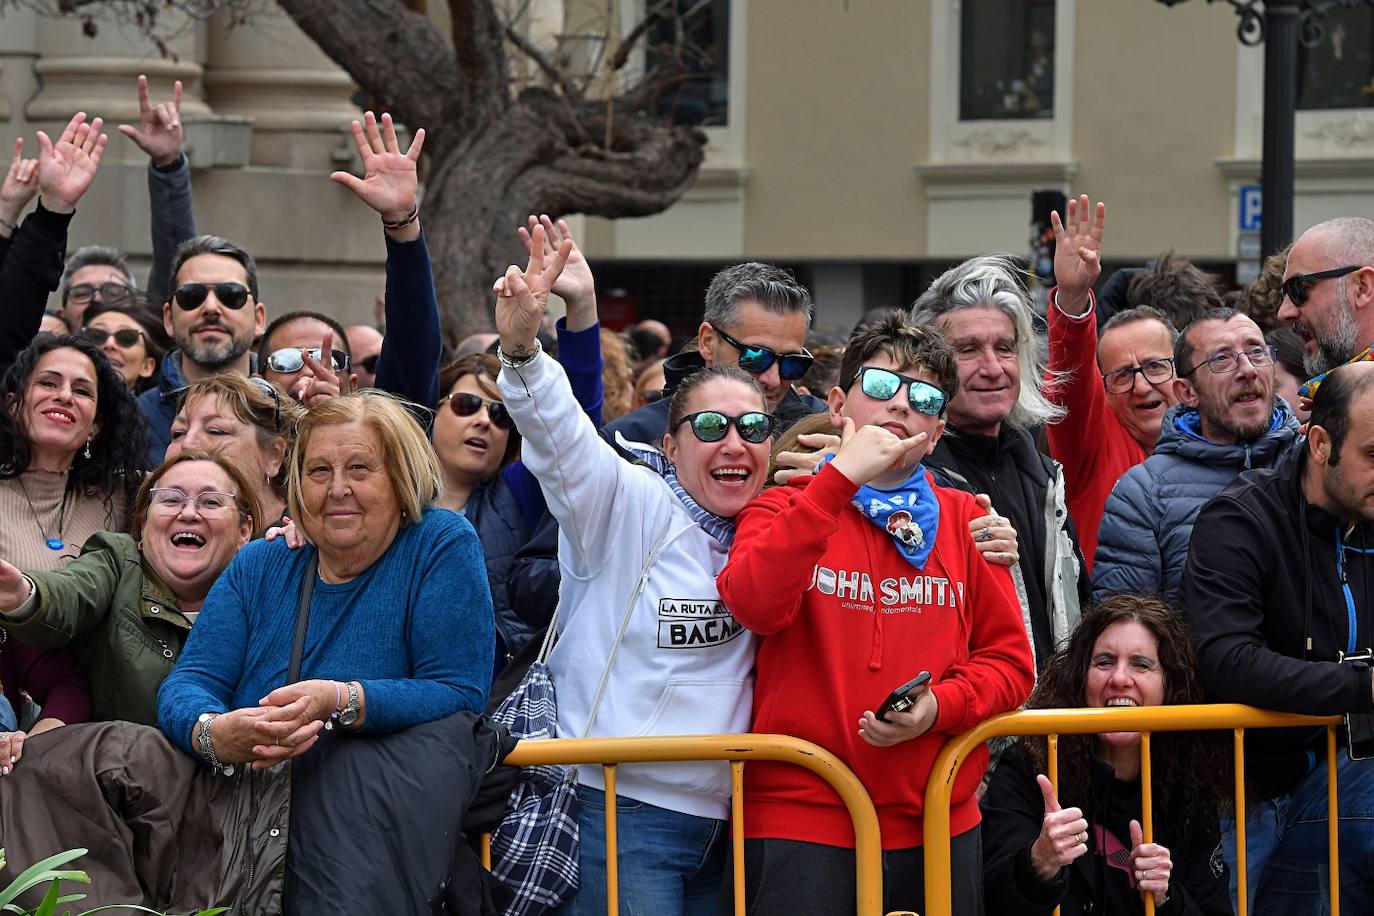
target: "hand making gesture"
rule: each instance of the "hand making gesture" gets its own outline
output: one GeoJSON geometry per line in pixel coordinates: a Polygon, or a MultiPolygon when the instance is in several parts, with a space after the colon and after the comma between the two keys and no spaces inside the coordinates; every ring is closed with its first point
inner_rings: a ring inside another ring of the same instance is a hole
{"type": "Polygon", "coordinates": [[[552,258],[565,239],[573,245],[563,271],[552,287],[552,292],[561,297],[567,305],[567,328],[571,331],[587,330],[598,321],[594,279],[589,264],[577,245],[566,222],[560,218],[555,225],[548,215],[535,216],[528,216],[529,229],[518,227],[517,232],[526,251],[531,251],[534,230],[541,225],[544,230],[544,257],[552,258]]]}
{"type": "Polygon", "coordinates": [[[16,138],[12,161],[0,187],[0,236],[7,237],[17,226],[21,215],[28,204],[38,192],[38,160],[22,158],[23,137],[16,138]]]}
{"type": "Polygon", "coordinates": [[[1070,198],[1067,203],[1067,218],[1062,222],[1057,212],[1051,212],[1051,221],[1055,235],[1056,247],[1054,262],[1058,306],[1067,314],[1077,316],[1086,312],[1089,301],[1089,290],[1101,274],[1100,251],[1106,218],[1106,204],[1099,201],[1093,210],[1088,195],[1081,195],[1077,200],[1070,198]]]}
{"type": "Polygon", "coordinates": [[[1052,881],[1062,868],[1088,852],[1089,826],[1079,807],[1062,808],[1052,784],[1046,775],[1041,774],[1036,777],[1044,799],[1045,811],[1040,834],[1031,846],[1030,855],[1031,865],[1037,877],[1046,882],[1052,881]]]}
{"type": "Polygon", "coordinates": [[[424,128],[417,130],[408,151],[401,151],[391,115],[382,113],[380,128],[374,114],[369,110],[364,117],[365,126],[357,121],[352,122],[352,131],[364,168],[362,179],[343,171],[332,172],[331,179],[349,188],[366,204],[379,213],[388,231],[399,240],[412,240],[418,237],[418,179],[417,164],[425,137],[424,128]]]}
{"type": "Polygon", "coordinates": [[[37,136],[40,150],[38,162],[38,181],[41,204],[53,213],[74,213],[76,204],[88,189],[94,177],[109,137],[100,131],[104,121],[98,117],[87,124],[85,112],[79,112],[69,122],[55,144],[44,131],[38,131],[37,136]]]}
{"type": "Polygon", "coordinates": [[[180,159],[184,146],[184,137],[180,112],[184,85],[178,80],[173,83],[173,100],[153,106],[150,101],[147,76],[141,74],[138,78],[138,87],[140,118],[140,128],[122,123],[117,129],[142,149],[156,166],[168,166],[180,159]]]}
{"type": "Polygon", "coordinates": [[[557,249],[551,251],[545,247],[545,228],[538,224],[531,235],[529,262],[524,271],[512,264],[492,288],[497,296],[495,319],[502,354],[512,359],[524,359],[533,354],[538,331],[546,308],[548,296],[563,270],[573,250],[573,240],[565,236],[557,249]]]}
{"type": "Polygon", "coordinates": [[[861,486],[869,483],[894,467],[905,462],[910,451],[924,445],[930,436],[922,431],[910,437],[900,438],[884,426],[866,425],[856,431],[853,419],[846,416],[840,438],[841,444],[832,462],[835,468],[854,484],[861,486]]]}

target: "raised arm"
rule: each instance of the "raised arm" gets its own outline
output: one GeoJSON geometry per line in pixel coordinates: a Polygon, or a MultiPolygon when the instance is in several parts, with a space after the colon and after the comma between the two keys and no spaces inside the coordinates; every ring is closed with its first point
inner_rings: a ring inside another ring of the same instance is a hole
{"type": "Polygon", "coordinates": [[[4,261],[13,234],[18,228],[18,224],[23,211],[38,193],[38,163],[36,159],[25,159],[22,155],[24,140],[19,136],[15,142],[13,157],[3,180],[0,184],[0,264],[4,261]]]}
{"type": "Polygon", "coordinates": [[[417,129],[408,150],[402,151],[390,113],[382,113],[380,123],[371,111],[364,114],[364,123],[353,121],[352,132],[364,170],[363,178],[338,170],[329,177],[348,188],[364,203],[379,214],[383,224],[387,250],[385,310],[386,333],[376,368],[376,386],[420,405],[435,405],[439,396],[439,366],[442,350],[437,301],[428,250],[419,221],[417,164],[425,139],[424,128],[417,129]]]}
{"type": "Polygon", "coordinates": [[[168,298],[170,282],[169,272],[177,249],[181,243],[197,235],[193,210],[189,163],[184,153],[184,137],[181,113],[183,87],[180,80],[174,82],[172,100],[154,105],[150,100],[147,76],[141,74],[138,78],[140,121],[138,126],[123,124],[117,129],[149,156],[148,178],[153,256],[146,289],[148,300],[159,306],[168,298]]]}

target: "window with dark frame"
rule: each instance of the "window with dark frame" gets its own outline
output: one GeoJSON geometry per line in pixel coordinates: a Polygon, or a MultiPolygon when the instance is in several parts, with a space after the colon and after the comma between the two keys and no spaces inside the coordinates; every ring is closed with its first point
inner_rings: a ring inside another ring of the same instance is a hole
{"type": "Polygon", "coordinates": [[[1055,21],[1055,0],[960,0],[960,51],[959,116],[960,121],[1051,118],[1054,113],[1055,21]]]}
{"type": "Polygon", "coordinates": [[[1325,32],[1318,44],[1310,49],[1299,43],[1298,110],[1354,109],[1374,106],[1374,10],[1367,6],[1357,6],[1348,9],[1334,8],[1328,11],[1325,32]]]}
{"type": "MultiPolygon", "coordinates": [[[[730,0],[672,0],[654,17],[646,36],[646,67],[651,70],[678,60],[689,75],[687,79],[664,94],[658,101],[659,113],[672,119],[673,123],[709,127],[723,127],[728,125],[730,0]]],[[[657,0],[647,0],[651,7],[665,5],[657,0]]]]}

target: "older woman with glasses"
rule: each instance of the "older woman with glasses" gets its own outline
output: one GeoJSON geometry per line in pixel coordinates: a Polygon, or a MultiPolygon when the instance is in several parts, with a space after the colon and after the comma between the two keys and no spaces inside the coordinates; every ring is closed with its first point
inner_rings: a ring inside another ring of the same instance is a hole
{"type": "Polygon", "coordinates": [[[81,556],[60,571],[23,571],[0,559],[0,625],[13,637],[39,648],[72,647],[93,687],[94,719],[156,724],[157,689],[172,669],[212,585],[256,529],[260,512],[255,491],[235,461],[209,452],[186,451],[166,461],[145,480],[135,500],[133,534],[100,532],[83,543],[81,556]]]}
{"type": "Polygon", "coordinates": [[[296,425],[305,413],[304,408],[265,379],[223,373],[194,383],[186,388],[171,428],[171,438],[166,457],[171,458],[186,450],[201,449],[222,453],[239,467],[250,482],[261,508],[256,536],[282,518],[286,509],[286,457],[294,439],[296,425]]]}

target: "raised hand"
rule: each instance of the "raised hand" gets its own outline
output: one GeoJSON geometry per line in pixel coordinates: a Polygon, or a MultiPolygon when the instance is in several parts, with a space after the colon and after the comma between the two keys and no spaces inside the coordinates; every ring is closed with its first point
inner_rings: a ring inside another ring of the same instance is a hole
{"type": "Polygon", "coordinates": [[[531,354],[547,304],[547,299],[571,254],[574,242],[565,236],[559,247],[550,254],[545,245],[545,228],[540,225],[535,227],[531,236],[529,263],[524,271],[512,264],[492,288],[497,296],[495,319],[502,352],[513,359],[521,359],[531,354]]]}
{"type": "Polygon", "coordinates": [[[1056,244],[1054,268],[1059,306],[1066,312],[1076,316],[1086,311],[1089,290],[1101,274],[1100,251],[1106,218],[1106,204],[1099,201],[1093,210],[1087,194],[1068,199],[1066,220],[1062,222],[1057,212],[1050,213],[1056,244]]]}
{"type": "Polygon", "coordinates": [[[16,609],[27,600],[30,593],[30,583],[20,570],[7,562],[0,560],[0,613],[11,612],[16,609]]]}
{"type": "Polygon", "coordinates": [[[44,208],[56,213],[74,212],[76,204],[88,189],[94,177],[109,137],[100,131],[104,121],[98,117],[87,124],[85,112],[79,112],[69,122],[55,144],[43,130],[37,133],[40,150],[38,162],[38,177],[40,198],[44,208]]]}
{"type": "Polygon", "coordinates": [[[138,78],[138,86],[140,117],[140,128],[121,123],[118,128],[119,132],[130,139],[146,153],[156,166],[169,166],[181,157],[184,147],[184,137],[180,111],[183,92],[182,82],[178,80],[173,83],[173,100],[153,106],[150,101],[147,76],[141,74],[138,78]]]}
{"type": "Polygon", "coordinates": [[[1130,859],[1137,883],[1137,890],[1142,894],[1153,893],[1156,907],[1162,905],[1167,896],[1172,865],[1169,850],[1164,846],[1153,843],[1144,843],[1142,826],[1137,820],[1131,820],[1129,826],[1132,848],[1130,859]]]}
{"type": "MultiPolygon", "coordinates": [[[[0,222],[12,225],[17,223],[20,216],[28,204],[38,192],[38,160],[22,158],[23,138],[19,137],[15,142],[13,157],[3,181],[0,185],[0,222]]],[[[0,232],[9,233],[7,227],[0,225],[0,232]]]]}
{"type": "Polygon", "coordinates": [[[302,351],[302,359],[305,370],[293,385],[290,394],[299,402],[308,408],[312,408],[325,401],[343,393],[343,377],[332,368],[332,358],[333,332],[327,330],[323,336],[321,346],[321,359],[317,360],[307,352],[302,351]]]}
{"type": "Polygon", "coordinates": [[[365,203],[380,214],[384,222],[399,222],[405,220],[416,209],[418,196],[418,179],[417,164],[425,137],[424,128],[417,130],[408,151],[401,151],[390,113],[382,113],[380,128],[374,114],[369,110],[364,116],[365,127],[357,121],[352,122],[352,131],[364,168],[362,179],[343,171],[332,172],[331,179],[349,188],[365,203]]]}
{"type": "Polygon", "coordinates": [[[938,703],[928,685],[923,688],[915,705],[906,711],[888,713],[889,721],[885,722],[877,718],[876,713],[870,710],[864,712],[859,723],[859,735],[865,742],[878,747],[889,747],[918,737],[926,733],[934,724],[938,715],[938,703]]]}
{"type": "Polygon", "coordinates": [[[832,463],[850,481],[860,486],[870,482],[894,467],[904,463],[910,451],[922,445],[928,439],[928,433],[921,432],[907,438],[900,438],[884,427],[868,424],[856,432],[852,418],[845,417],[841,438],[841,444],[832,463]]]}
{"type": "Polygon", "coordinates": [[[1030,856],[1033,869],[1041,880],[1047,882],[1053,879],[1061,869],[1086,853],[1089,826],[1078,807],[1061,808],[1050,780],[1045,775],[1041,774],[1036,777],[1044,799],[1045,811],[1041,833],[1032,845],[1030,856]]]}
{"type": "Polygon", "coordinates": [[[1009,567],[1019,562],[1019,553],[1017,533],[1008,519],[1002,518],[992,509],[990,497],[986,494],[978,494],[975,498],[976,503],[986,513],[982,517],[973,519],[969,524],[969,530],[977,548],[987,562],[1009,567]]]}
{"type": "Polygon", "coordinates": [[[544,257],[552,258],[565,239],[572,243],[572,249],[562,273],[552,287],[552,292],[564,299],[568,308],[567,324],[570,331],[585,330],[597,321],[594,279],[588,262],[573,238],[566,221],[559,219],[556,224],[546,215],[537,216],[529,215],[527,227],[518,227],[517,232],[526,251],[530,252],[533,241],[533,231],[541,225],[544,230],[544,257]]]}

